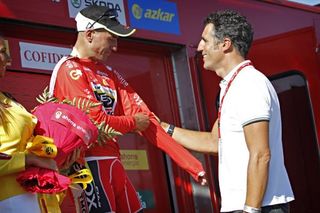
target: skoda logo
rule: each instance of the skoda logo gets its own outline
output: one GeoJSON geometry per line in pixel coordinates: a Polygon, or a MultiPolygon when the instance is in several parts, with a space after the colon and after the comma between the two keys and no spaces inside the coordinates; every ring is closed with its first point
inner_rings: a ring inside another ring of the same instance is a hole
{"type": "Polygon", "coordinates": [[[81,0],[71,0],[72,5],[76,8],[80,8],[81,4],[81,0]]]}
{"type": "Polygon", "coordinates": [[[143,10],[138,4],[133,4],[132,7],[132,12],[133,16],[137,19],[141,19],[142,18],[143,10]]]}

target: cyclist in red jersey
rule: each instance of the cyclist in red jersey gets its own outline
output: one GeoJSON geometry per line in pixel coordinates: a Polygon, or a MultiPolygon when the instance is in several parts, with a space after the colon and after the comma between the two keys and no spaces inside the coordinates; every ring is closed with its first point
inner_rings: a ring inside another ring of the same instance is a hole
{"type": "MultiPolygon", "coordinates": [[[[121,25],[117,19],[117,12],[106,7],[93,5],[81,10],[76,17],[78,35],[76,43],[70,56],[62,58],[55,67],[50,82],[50,93],[60,100],[78,98],[84,98],[93,102],[100,103],[102,105],[90,109],[89,117],[98,122],[104,122],[117,131],[123,134],[130,132],[137,132],[159,148],[166,152],[176,163],[184,169],[196,180],[203,184],[207,181],[204,177],[205,173],[200,162],[185,149],[171,138],[161,127],[157,119],[138,95],[118,72],[104,63],[112,51],[117,51],[117,37],[127,37],[134,33],[135,29],[121,25]]],[[[104,142],[104,146],[95,146],[89,149],[86,154],[86,160],[92,172],[94,179],[93,183],[89,184],[85,192],[87,198],[82,200],[81,212],[142,212],[141,204],[136,192],[128,178],[120,161],[119,145],[115,139],[104,142]]]]}

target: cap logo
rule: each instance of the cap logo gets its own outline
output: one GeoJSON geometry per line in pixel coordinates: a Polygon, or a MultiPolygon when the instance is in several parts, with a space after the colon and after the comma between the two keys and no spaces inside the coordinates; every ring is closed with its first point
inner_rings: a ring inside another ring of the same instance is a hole
{"type": "Polygon", "coordinates": [[[93,22],[93,24],[90,22],[88,22],[87,26],[86,24],[86,29],[92,28],[94,24],[93,22]]]}

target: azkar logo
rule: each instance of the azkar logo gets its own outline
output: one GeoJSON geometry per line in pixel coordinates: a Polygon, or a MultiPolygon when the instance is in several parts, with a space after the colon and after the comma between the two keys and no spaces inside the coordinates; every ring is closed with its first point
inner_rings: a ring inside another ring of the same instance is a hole
{"type": "Polygon", "coordinates": [[[137,19],[139,19],[143,18],[157,20],[167,22],[171,22],[175,14],[173,13],[162,11],[161,7],[156,10],[150,9],[146,9],[145,12],[141,6],[137,4],[133,4],[131,9],[132,11],[133,16],[137,19]]]}
{"type": "Polygon", "coordinates": [[[128,0],[128,7],[130,10],[129,17],[130,15],[130,25],[135,28],[154,31],[158,32],[175,34],[180,36],[180,30],[178,10],[176,3],[169,1],[161,1],[139,0],[128,0]]]}

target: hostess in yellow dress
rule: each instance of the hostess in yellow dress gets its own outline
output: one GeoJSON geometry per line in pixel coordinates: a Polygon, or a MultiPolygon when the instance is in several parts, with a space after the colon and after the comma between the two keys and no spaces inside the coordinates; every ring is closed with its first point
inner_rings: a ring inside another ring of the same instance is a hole
{"type": "Polygon", "coordinates": [[[36,117],[31,114],[21,105],[9,98],[0,91],[0,104],[2,104],[3,118],[3,122],[0,126],[0,152],[7,154],[11,156],[11,160],[0,160],[0,182],[1,184],[0,201],[16,195],[22,194],[26,192],[19,184],[16,180],[17,174],[25,169],[25,150],[27,142],[32,136],[34,128],[37,122],[36,117]]]}

